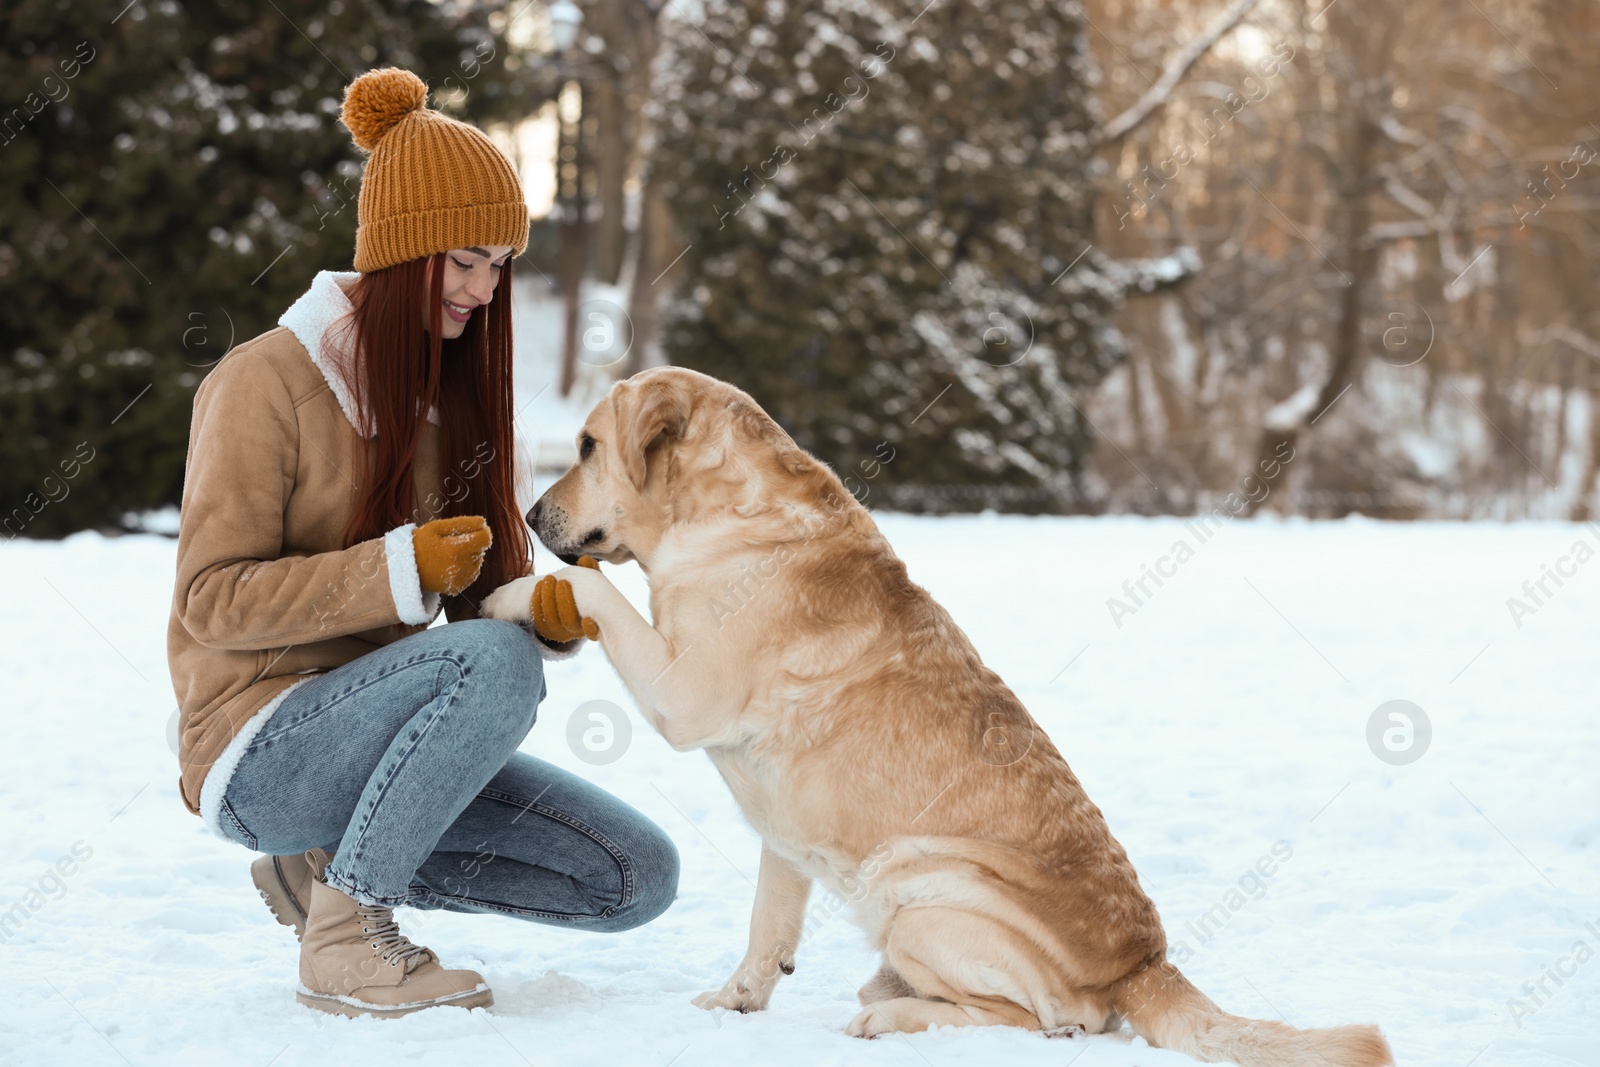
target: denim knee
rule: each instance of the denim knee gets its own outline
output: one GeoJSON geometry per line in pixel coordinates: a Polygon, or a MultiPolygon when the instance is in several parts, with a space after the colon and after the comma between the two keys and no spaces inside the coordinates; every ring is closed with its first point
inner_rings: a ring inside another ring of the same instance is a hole
{"type": "Polygon", "coordinates": [[[468,668],[482,674],[482,682],[504,695],[508,702],[519,705],[525,699],[534,707],[545,698],[547,691],[537,639],[521,626],[505,620],[480,618],[461,621],[450,626],[467,628],[456,634],[458,647],[467,657],[468,668]]]}
{"type": "Polygon", "coordinates": [[[680,858],[675,845],[665,832],[651,822],[644,822],[638,829],[637,839],[630,843],[628,852],[634,881],[634,890],[630,901],[607,918],[586,923],[584,928],[603,932],[619,932],[641,926],[662,915],[676,898],[680,869],[680,858]]]}

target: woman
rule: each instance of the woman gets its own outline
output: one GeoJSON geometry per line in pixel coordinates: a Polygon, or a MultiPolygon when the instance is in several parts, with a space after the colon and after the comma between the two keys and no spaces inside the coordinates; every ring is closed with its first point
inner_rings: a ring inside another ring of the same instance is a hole
{"type": "Polygon", "coordinates": [[[476,613],[482,596],[531,570],[528,536],[514,499],[509,259],[526,248],[528,215],[514,168],[480,131],[425,108],[426,87],[414,74],[389,67],[360,76],[347,90],[341,117],[369,158],[360,189],[354,273],[321,272],[274,329],[232,350],[196,392],[183,495],[174,599],[168,634],[169,662],[181,710],[180,795],[218,835],[265,854],[252,865],[253,879],[275,915],[301,937],[298,1000],[322,1012],[397,1015],[436,1005],[486,1006],[493,995],[477,972],[450,968],[397,930],[395,906],[500,914],[589,930],[626,930],[658,916],[674,898],[679,861],[671,840],[643,815],[599,788],[518,750],[546,693],[542,661],[575,655],[583,637],[558,642],[476,613]],[[428,628],[442,607],[450,624],[428,628]]]}

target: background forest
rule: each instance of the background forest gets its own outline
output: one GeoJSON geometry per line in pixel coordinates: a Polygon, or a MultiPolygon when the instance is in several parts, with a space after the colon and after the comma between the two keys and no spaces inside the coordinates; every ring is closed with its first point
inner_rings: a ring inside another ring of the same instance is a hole
{"type": "Polygon", "coordinates": [[[0,14],[0,319],[0,503],[9,537],[138,526],[140,514],[178,502],[192,390],[227,348],[270,327],[316,269],[350,269],[360,157],[336,117],[344,84],[374,65],[409,65],[430,82],[432,105],[482,125],[516,152],[539,219],[518,271],[563,309],[563,394],[588,355],[590,309],[602,295],[627,356],[601,362],[614,377],[660,361],[692,366],[739,383],[876,506],[913,511],[1247,513],[1262,508],[1313,516],[1590,518],[1600,469],[1596,195],[1600,148],[1593,66],[1600,11],[1583,0],[1412,3],[1178,0],[682,3],[631,0],[244,4],[138,0],[118,10],[24,0],[0,14]]]}

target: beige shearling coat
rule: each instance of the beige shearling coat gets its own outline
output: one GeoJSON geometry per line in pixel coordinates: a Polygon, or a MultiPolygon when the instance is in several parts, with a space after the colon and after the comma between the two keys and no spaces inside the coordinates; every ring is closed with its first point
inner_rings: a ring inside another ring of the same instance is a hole
{"type": "MultiPolygon", "coordinates": [[[[351,308],[344,290],[358,274],[323,271],[279,320],[279,326],[230,350],[209,373],[195,394],[181,505],[175,583],[167,639],[170,671],[179,709],[179,787],[183,802],[220,836],[220,799],[244,750],[290,690],[308,679],[429,626],[443,605],[448,622],[477,617],[476,607],[464,598],[421,593],[411,534],[417,525],[441,516],[466,482],[489,464],[513,462],[483,443],[458,471],[443,472],[438,411],[429,410],[415,464],[415,507],[410,523],[345,549],[338,538],[358,499],[352,450],[367,419],[356,411],[342,372],[350,357],[325,332],[351,308]]],[[[552,646],[540,640],[541,654],[552,660],[573,655],[580,642],[552,646]]],[[[366,431],[358,440],[370,450],[375,436],[366,431]]]]}

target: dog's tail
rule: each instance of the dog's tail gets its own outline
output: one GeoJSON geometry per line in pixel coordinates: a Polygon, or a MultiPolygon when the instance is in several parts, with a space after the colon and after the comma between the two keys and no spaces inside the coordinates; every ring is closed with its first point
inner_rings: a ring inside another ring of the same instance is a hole
{"type": "Polygon", "coordinates": [[[1138,970],[1110,986],[1112,1005],[1150,1045],[1183,1052],[1203,1062],[1231,1061],[1243,1067],[1389,1067],[1395,1063],[1388,1045],[1377,1025],[1357,1025],[1323,1029],[1299,1030],[1281,1022],[1244,1019],[1226,1013],[1188,981],[1172,964],[1164,961],[1138,970]]]}

